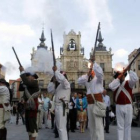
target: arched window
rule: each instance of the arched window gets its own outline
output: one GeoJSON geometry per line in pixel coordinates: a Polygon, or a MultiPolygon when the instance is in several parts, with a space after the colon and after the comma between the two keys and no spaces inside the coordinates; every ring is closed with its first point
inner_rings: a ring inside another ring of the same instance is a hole
{"type": "Polygon", "coordinates": [[[68,50],[76,50],[76,44],[74,39],[71,39],[69,44],[68,45],[68,50]]]}

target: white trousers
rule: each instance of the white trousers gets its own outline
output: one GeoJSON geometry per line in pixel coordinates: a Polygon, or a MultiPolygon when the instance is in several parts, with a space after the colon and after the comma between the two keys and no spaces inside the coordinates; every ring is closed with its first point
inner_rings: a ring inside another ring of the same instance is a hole
{"type": "Polygon", "coordinates": [[[116,105],[116,110],[117,124],[118,140],[131,140],[131,129],[132,117],[133,109],[131,104],[126,104],[128,105],[116,105]]]}
{"type": "Polygon", "coordinates": [[[66,127],[67,120],[67,116],[66,112],[64,117],[63,114],[63,106],[61,105],[59,106],[55,106],[55,118],[56,124],[58,131],[60,140],[68,140],[68,137],[66,127]]]}
{"type": "Polygon", "coordinates": [[[43,116],[43,110],[40,110],[37,114],[37,124],[38,128],[42,128],[43,116]]]}
{"type": "Polygon", "coordinates": [[[43,110],[43,115],[44,119],[45,127],[48,127],[48,122],[47,124],[48,116],[48,109],[47,111],[43,110]]]}
{"type": "Polygon", "coordinates": [[[1,129],[5,128],[5,124],[3,120],[4,116],[4,109],[2,108],[0,108],[0,129],[1,129]]]}
{"type": "Polygon", "coordinates": [[[88,120],[89,118],[88,125],[89,127],[91,140],[104,140],[104,131],[103,122],[103,118],[101,117],[96,116],[93,112],[92,109],[93,111],[94,104],[89,104],[88,107],[88,120]]]}

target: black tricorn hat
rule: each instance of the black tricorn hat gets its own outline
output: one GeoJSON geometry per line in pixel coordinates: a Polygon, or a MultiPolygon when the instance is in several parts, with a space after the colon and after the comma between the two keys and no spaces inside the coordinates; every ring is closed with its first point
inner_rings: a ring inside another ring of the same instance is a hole
{"type": "Polygon", "coordinates": [[[1,78],[0,81],[0,83],[2,83],[6,85],[7,86],[9,86],[9,84],[5,79],[1,78]]]}
{"type": "Polygon", "coordinates": [[[32,76],[36,79],[38,79],[38,75],[36,74],[32,74],[28,72],[27,74],[26,72],[26,76],[32,76]]]}
{"type": "MultiPolygon", "coordinates": [[[[120,71],[116,71],[116,73],[115,71],[113,76],[115,79],[122,73],[120,71]]],[[[126,77],[127,76],[127,72],[123,75],[126,77]]]]}

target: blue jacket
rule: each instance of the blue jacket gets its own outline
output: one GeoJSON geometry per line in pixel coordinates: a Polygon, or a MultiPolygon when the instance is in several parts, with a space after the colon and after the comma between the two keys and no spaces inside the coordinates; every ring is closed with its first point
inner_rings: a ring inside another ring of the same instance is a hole
{"type": "Polygon", "coordinates": [[[82,107],[84,111],[86,109],[88,104],[87,101],[86,97],[82,98],[82,106],[80,105],[79,98],[77,96],[76,102],[76,106],[78,110],[81,110],[81,106],[82,107]]]}

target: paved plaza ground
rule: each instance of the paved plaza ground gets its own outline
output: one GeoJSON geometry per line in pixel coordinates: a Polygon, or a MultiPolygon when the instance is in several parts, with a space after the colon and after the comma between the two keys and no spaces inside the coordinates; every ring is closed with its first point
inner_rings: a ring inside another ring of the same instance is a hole
{"type": "MultiPolygon", "coordinates": [[[[15,121],[15,117],[12,117],[12,123],[7,123],[7,126],[6,124],[8,131],[8,133],[7,140],[28,140],[28,136],[24,125],[22,123],[20,118],[20,120],[18,125],[16,125],[15,121]]],[[[39,137],[38,135],[37,140],[59,140],[59,138],[54,138],[54,134],[52,129],[48,129],[42,128],[43,129],[39,130],[39,137]]],[[[69,140],[90,140],[89,134],[89,130],[88,129],[84,132],[86,133],[80,133],[77,129],[75,133],[69,132],[69,140]]],[[[116,125],[110,125],[110,133],[108,134],[105,133],[105,140],[117,140],[117,129],[116,125]]],[[[132,127],[132,140],[140,140],[140,128],[138,127],[132,127]]],[[[49,128],[50,126],[50,120],[49,122],[49,128]]]]}

